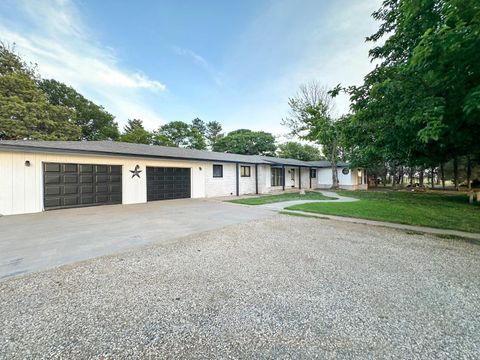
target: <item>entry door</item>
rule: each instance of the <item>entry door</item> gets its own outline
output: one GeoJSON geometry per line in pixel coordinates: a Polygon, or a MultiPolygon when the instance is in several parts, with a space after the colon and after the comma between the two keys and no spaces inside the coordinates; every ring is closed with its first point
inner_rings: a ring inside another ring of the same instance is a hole
{"type": "Polygon", "coordinates": [[[70,163],[43,163],[43,169],[44,191],[44,210],[111,204],[122,204],[122,165],[116,165],[80,164],[70,163]]]}
{"type": "Polygon", "coordinates": [[[295,169],[291,169],[290,171],[291,177],[291,187],[295,187],[295,169]]]}
{"type": "Polygon", "coordinates": [[[170,199],[189,198],[191,197],[191,168],[160,167],[146,167],[147,177],[147,201],[164,200],[170,199]]]}

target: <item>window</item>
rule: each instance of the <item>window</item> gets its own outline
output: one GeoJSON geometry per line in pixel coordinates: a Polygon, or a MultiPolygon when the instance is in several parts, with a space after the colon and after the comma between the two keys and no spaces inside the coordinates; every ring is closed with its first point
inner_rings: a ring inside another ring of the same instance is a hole
{"type": "Polygon", "coordinates": [[[241,166],[241,177],[248,177],[252,176],[250,174],[250,166],[241,166]]]}
{"type": "Polygon", "coordinates": [[[317,170],[315,169],[310,169],[310,178],[316,178],[316,174],[317,170]]]}
{"type": "Polygon", "coordinates": [[[213,177],[216,178],[222,178],[223,176],[223,165],[213,165],[213,177]]]}
{"type": "Polygon", "coordinates": [[[271,168],[271,186],[282,186],[283,184],[283,173],[282,168],[271,168]]]}

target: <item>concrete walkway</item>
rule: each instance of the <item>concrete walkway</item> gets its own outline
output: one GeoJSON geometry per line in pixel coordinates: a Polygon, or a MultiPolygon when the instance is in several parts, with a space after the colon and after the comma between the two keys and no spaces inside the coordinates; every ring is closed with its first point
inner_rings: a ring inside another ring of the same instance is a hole
{"type": "Polygon", "coordinates": [[[281,202],[269,204],[261,205],[263,208],[267,208],[271,210],[280,211],[299,215],[298,214],[325,219],[326,218],[335,220],[368,225],[381,226],[385,227],[425,233],[457,236],[476,240],[480,240],[480,234],[461,231],[418,226],[387,222],[348,217],[338,216],[323,214],[300,211],[286,210],[287,207],[299,204],[312,203],[339,202],[350,202],[360,200],[354,198],[342,196],[332,191],[320,191],[324,196],[336,197],[336,200],[298,200],[281,202]]]}
{"type": "Polygon", "coordinates": [[[287,207],[300,204],[311,203],[315,203],[338,202],[351,202],[358,201],[359,199],[343,196],[331,191],[325,191],[316,191],[325,196],[331,197],[336,199],[328,200],[295,200],[279,202],[260,205],[262,208],[266,208],[272,210],[280,211],[287,207]]]}

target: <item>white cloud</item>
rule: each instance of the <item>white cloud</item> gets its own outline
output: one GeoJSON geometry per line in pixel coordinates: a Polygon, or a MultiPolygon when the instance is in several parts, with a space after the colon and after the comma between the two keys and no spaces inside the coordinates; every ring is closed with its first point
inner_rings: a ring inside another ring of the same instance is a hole
{"type": "Polygon", "coordinates": [[[23,22],[14,21],[10,18],[1,17],[0,37],[3,41],[14,42],[17,50],[24,58],[38,64],[39,71],[43,78],[53,78],[72,86],[87,97],[104,106],[110,112],[117,116],[117,120],[122,124],[129,118],[147,116],[144,120],[146,124],[153,128],[164,122],[154,109],[143,100],[145,90],[154,94],[165,90],[166,86],[158,80],[151,79],[145,74],[139,71],[129,71],[122,67],[112,50],[98,43],[90,32],[83,24],[78,10],[70,0],[55,0],[38,2],[25,0],[15,4],[16,8],[22,15],[23,22]]]}

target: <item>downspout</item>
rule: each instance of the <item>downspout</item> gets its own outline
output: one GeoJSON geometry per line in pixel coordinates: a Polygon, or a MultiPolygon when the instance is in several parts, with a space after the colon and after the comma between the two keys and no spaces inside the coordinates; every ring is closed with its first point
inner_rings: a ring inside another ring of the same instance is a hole
{"type": "Polygon", "coordinates": [[[255,164],[255,178],[256,194],[258,194],[259,193],[258,188],[258,164],[255,164]]]}
{"type": "Polygon", "coordinates": [[[301,189],[301,167],[300,166],[298,167],[299,173],[299,189],[301,189]]]}
{"type": "Polygon", "coordinates": [[[236,196],[239,196],[239,163],[236,163],[236,196]]]}

